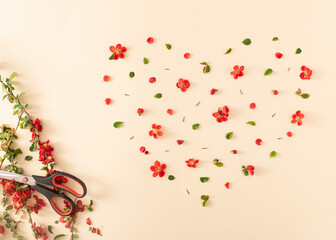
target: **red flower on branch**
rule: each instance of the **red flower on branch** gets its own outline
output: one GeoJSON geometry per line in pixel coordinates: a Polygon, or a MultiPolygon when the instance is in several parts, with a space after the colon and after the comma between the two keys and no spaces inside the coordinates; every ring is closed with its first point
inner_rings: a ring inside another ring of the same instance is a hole
{"type": "Polygon", "coordinates": [[[33,195],[33,197],[35,200],[36,201],[34,205],[32,206],[27,206],[27,208],[33,211],[37,214],[38,214],[38,212],[42,207],[46,206],[46,204],[43,199],[39,199],[37,195],[33,195]]]}
{"type": "Polygon", "coordinates": [[[234,71],[230,71],[232,72],[229,74],[233,75],[233,78],[236,79],[239,77],[240,77],[244,76],[243,69],[244,71],[244,66],[240,66],[240,67],[237,65],[236,64],[233,68],[234,71]]]}
{"type": "Polygon", "coordinates": [[[195,168],[197,167],[197,163],[200,161],[197,159],[192,158],[186,161],[184,162],[186,162],[188,167],[195,168]]]}
{"type": "Polygon", "coordinates": [[[312,70],[306,67],[307,66],[302,66],[301,69],[301,71],[304,71],[300,73],[300,78],[303,80],[309,80],[312,74],[312,70]]]}
{"type": "Polygon", "coordinates": [[[224,108],[219,108],[217,112],[213,113],[212,115],[216,118],[217,122],[222,123],[220,122],[226,121],[228,120],[229,112],[229,108],[226,106],[222,107],[224,108]]]}
{"type": "Polygon", "coordinates": [[[155,161],[154,166],[153,164],[150,168],[151,171],[153,171],[153,177],[158,177],[156,176],[163,177],[165,174],[166,164],[162,164],[158,161],[155,161]]]}
{"type": "Polygon", "coordinates": [[[120,58],[122,59],[126,56],[124,54],[127,50],[128,49],[120,44],[118,44],[114,47],[115,46],[110,46],[110,48],[109,48],[112,53],[112,54],[109,59],[111,60],[113,60],[111,59],[116,60],[120,58]]]}
{"type": "Polygon", "coordinates": [[[291,123],[295,124],[296,122],[298,126],[301,126],[303,124],[302,120],[304,117],[304,113],[303,115],[299,109],[297,112],[296,110],[296,113],[292,115],[292,119],[291,123]]]}
{"type": "Polygon", "coordinates": [[[161,125],[152,124],[152,130],[149,131],[149,135],[152,136],[156,139],[159,137],[157,136],[161,136],[164,134],[162,133],[164,132],[160,131],[161,127],[161,125]]]}
{"type": "Polygon", "coordinates": [[[184,79],[180,78],[176,84],[177,87],[181,89],[182,92],[185,92],[190,86],[190,85],[189,81],[184,79]]]}

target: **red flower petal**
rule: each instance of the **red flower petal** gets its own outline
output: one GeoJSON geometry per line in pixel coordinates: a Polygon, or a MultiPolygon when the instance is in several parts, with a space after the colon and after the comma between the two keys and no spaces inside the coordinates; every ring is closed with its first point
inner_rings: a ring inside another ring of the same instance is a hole
{"type": "Polygon", "coordinates": [[[155,40],[151,37],[150,36],[147,40],[148,45],[149,44],[152,44],[154,41],[155,40]]]}
{"type": "Polygon", "coordinates": [[[146,149],[143,145],[141,148],[140,146],[140,152],[143,153],[144,153],[146,149]]]}
{"type": "Polygon", "coordinates": [[[190,53],[185,53],[184,56],[185,59],[189,59],[190,57],[190,53]]]}
{"type": "Polygon", "coordinates": [[[174,113],[175,112],[171,109],[167,109],[167,113],[170,115],[173,115],[174,113]]]}
{"type": "Polygon", "coordinates": [[[156,82],[156,78],[154,77],[150,77],[149,80],[150,83],[155,83],[156,82]]]}
{"type": "Polygon", "coordinates": [[[255,109],[256,108],[256,104],[255,103],[251,103],[250,105],[250,109],[255,109]]]}
{"type": "Polygon", "coordinates": [[[106,105],[110,105],[112,101],[110,98],[106,98],[105,101],[106,105]]]}
{"type": "Polygon", "coordinates": [[[110,81],[110,76],[106,75],[105,74],[103,78],[104,82],[106,82],[110,81]]]}
{"type": "Polygon", "coordinates": [[[283,55],[284,54],[282,54],[278,52],[276,52],[275,56],[277,57],[275,58],[281,59],[283,55]]]}
{"type": "Polygon", "coordinates": [[[256,144],[260,146],[262,144],[262,140],[260,139],[256,139],[256,142],[255,140],[256,144]]]}
{"type": "Polygon", "coordinates": [[[294,134],[290,131],[288,131],[287,134],[288,137],[292,137],[293,135],[294,134]]]}
{"type": "Polygon", "coordinates": [[[226,181],[225,186],[228,190],[230,188],[230,184],[231,183],[227,182],[226,181]]]}

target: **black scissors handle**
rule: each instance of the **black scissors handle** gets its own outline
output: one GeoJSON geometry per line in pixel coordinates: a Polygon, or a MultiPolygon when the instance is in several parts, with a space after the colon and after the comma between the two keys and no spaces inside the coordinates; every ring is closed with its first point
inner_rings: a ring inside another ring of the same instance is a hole
{"type": "Polygon", "coordinates": [[[68,192],[78,198],[81,198],[85,196],[87,192],[87,190],[86,186],[83,181],[82,181],[78,178],[70,174],[62,172],[57,172],[52,175],[46,177],[33,175],[32,177],[33,177],[37,184],[43,184],[58,188],[68,192]],[[73,181],[74,181],[81,186],[82,190],[81,192],[78,192],[71,188],[62,184],[57,182],[56,179],[58,176],[62,176],[72,180],[73,181]]]}
{"type": "Polygon", "coordinates": [[[37,184],[35,185],[33,185],[32,188],[37,191],[44,195],[48,200],[50,203],[52,207],[59,215],[63,216],[67,216],[71,215],[74,211],[75,209],[75,205],[73,201],[68,197],[62,193],[58,193],[50,189],[37,184]],[[63,203],[64,199],[66,201],[70,204],[69,210],[67,211],[62,210],[61,208],[57,206],[57,202],[56,204],[57,199],[62,200],[63,203]]]}

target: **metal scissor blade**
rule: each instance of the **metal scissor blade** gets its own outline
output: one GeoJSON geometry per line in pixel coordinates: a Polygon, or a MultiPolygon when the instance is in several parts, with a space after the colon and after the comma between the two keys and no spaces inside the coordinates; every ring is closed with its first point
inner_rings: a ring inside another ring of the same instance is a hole
{"type": "Polygon", "coordinates": [[[26,176],[19,174],[6,171],[2,170],[0,170],[0,178],[11,180],[15,180],[14,181],[30,185],[34,185],[36,184],[36,180],[35,182],[34,178],[26,176]]]}

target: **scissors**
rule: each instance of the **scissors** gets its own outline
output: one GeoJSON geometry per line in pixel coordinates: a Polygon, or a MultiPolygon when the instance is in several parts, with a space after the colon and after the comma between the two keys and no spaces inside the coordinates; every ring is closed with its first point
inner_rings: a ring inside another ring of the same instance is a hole
{"type": "Polygon", "coordinates": [[[46,177],[40,176],[32,175],[32,177],[26,176],[19,174],[2,170],[0,170],[0,178],[11,180],[25,184],[29,185],[35,190],[39,192],[45,196],[48,200],[53,208],[59,215],[64,216],[68,216],[72,214],[75,209],[75,205],[73,201],[68,197],[65,194],[56,192],[42,185],[47,185],[67,192],[73,195],[78,198],[81,198],[85,196],[87,192],[87,188],[83,181],[72,175],[67,173],[61,172],[57,172],[54,174],[46,177]],[[73,189],[59,183],[57,183],[56,178],[61,176],[74,181],[80,185],[82,191],[79,193],[73,189]],[[65,200],[70,204],[69,211],[64,211],[57,206],[55,201],[58,199],[65,200]]]}

